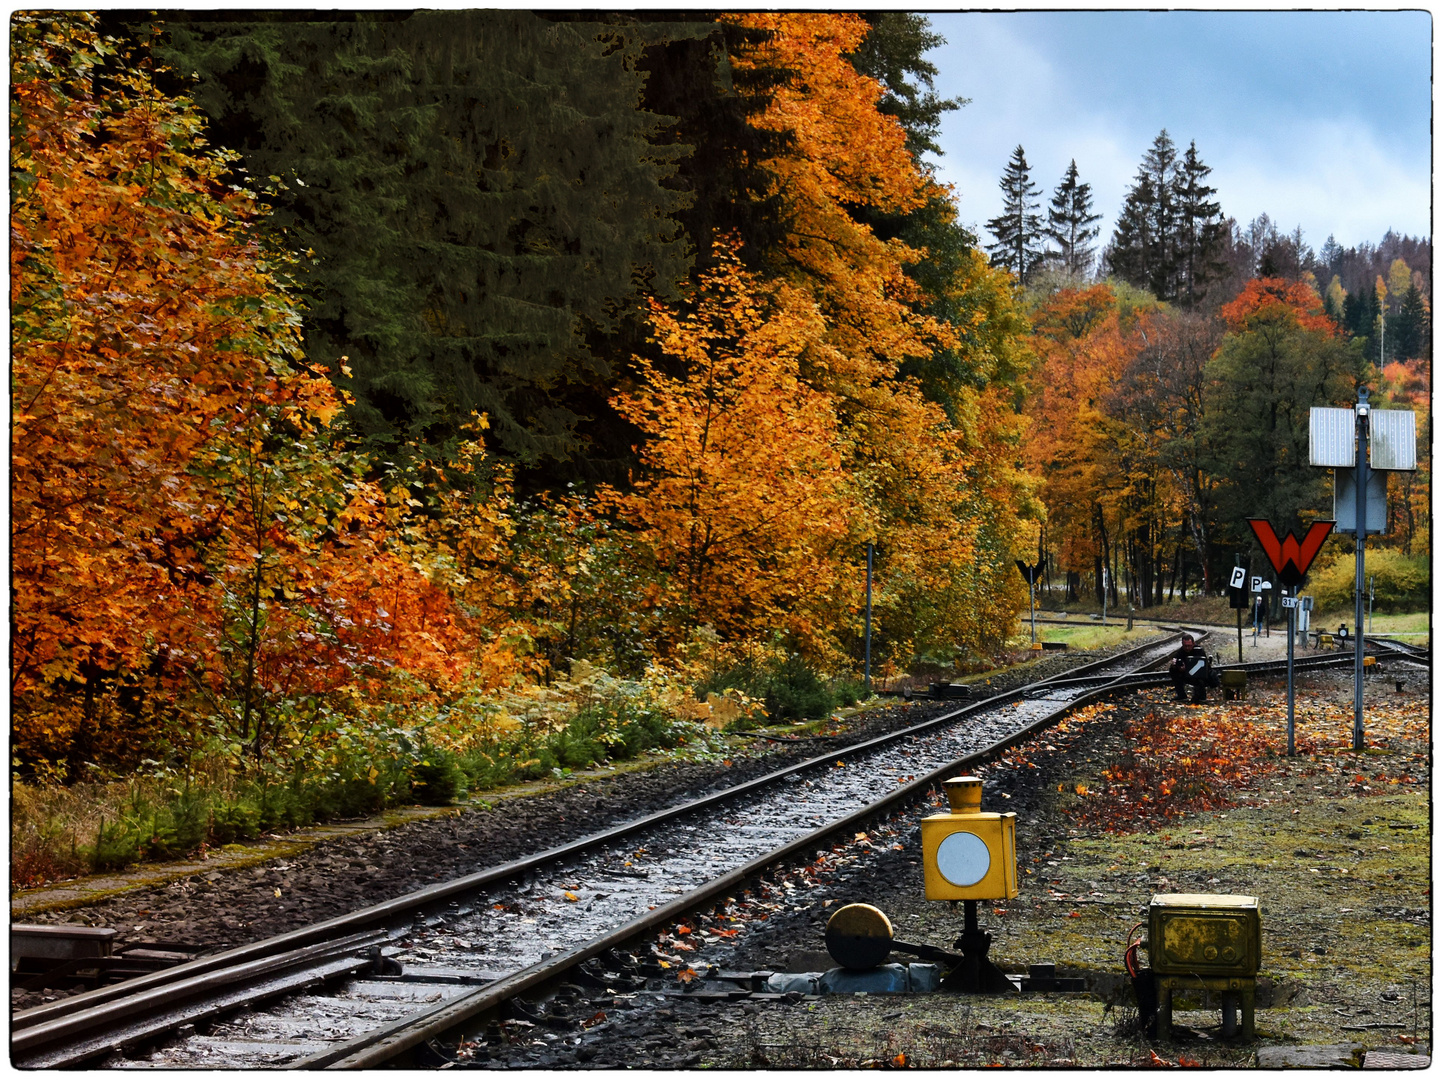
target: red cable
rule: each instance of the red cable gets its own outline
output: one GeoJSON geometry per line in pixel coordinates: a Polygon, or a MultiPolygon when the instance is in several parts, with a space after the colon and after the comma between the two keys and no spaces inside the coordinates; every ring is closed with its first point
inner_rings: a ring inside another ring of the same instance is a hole
{"type": "Polygon", "coordinates": [[[1139,971],[1136,965],[1138,951],[1141,945],[1140,941],[1133,943],[1132,939],[1138,929],[1147,924],[1139,922],[1130,929],[1127,939],[1127,945],[1124,955],[1124,965],[1129,975],[1133,978],[1137,978],[1139,971]]]}

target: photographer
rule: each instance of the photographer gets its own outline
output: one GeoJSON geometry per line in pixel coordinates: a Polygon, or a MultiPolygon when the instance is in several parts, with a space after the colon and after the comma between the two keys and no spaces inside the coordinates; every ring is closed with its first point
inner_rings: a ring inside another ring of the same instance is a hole
{"type": "Polygon", "coordinates": [[[1196,647],[1195,639],[1189,634],[1183,634],[1180,647],[1170,663],[1169,672],[1174,688],[1175,701],[1187,702],[1186,686],[1190,684],[1193,688],[1191,703],[1198,704],[1206,702],[1206,689],[1208,685],[1215,685],[1216,677],[1206,653],[1196,647]]]}

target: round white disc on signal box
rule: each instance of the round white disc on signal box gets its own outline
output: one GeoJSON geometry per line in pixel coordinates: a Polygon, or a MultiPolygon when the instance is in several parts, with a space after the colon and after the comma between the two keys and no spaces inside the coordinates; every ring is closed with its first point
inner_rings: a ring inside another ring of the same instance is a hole
{"type": "Polygon", "coordinates": [[[937,848],[937,869],[946,880],[954,886],[967,887],[977,884],[985,877],[990,867],[991,855],[986,843],[975,834],[967,832],[955,832],[944,838],[937,848]]]}

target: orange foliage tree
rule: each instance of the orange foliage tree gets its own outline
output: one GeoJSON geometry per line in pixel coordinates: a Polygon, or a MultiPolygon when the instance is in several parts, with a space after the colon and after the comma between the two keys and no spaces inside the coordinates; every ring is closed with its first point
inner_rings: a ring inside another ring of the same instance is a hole
{"type": "Polygon", "coordinates": [[[1125,436],[1121,426],[1106,413],[1106,402],[1131,357],[1131,343],[1123,327],[1116,297],[1108,287],[1099,285],[1085,290],[1061,290],[1034,313],[1035,346],[1040,360],[1030,382],[1027,411],[1033,422],[1026,450],[1028,464],[1042,479],[1049,529],[1056,543],[1061,568],[1070,574],[1093,573],[1099,600],[1103,567],[1111,565],[1117,529],[1117,501],[1127,482],[1117,451],[1125,436]]]}
{"type": "Polygon", "coordinates": [[[1242,332],[1261,324],[1282,322],[1312,332],[1331,337],[1338,333],[1338,326],[1325,311],[1322,299],[1316,290],[1305,282],[1273,278],[1249,280],[1240,293],[1219,311],[1231,332],[1242,332]]]}
{"type": "Polygon", "coordinates": [[[514,675],[514,656],[490,672],[445,572],[457,555],[421,544],[426,527],[410,490],[367,480],[368,463],[340,449],[330,424],[343,405],[323,373],[295,371],[297,321],[278,270],[252,237],[253,201],[223,182],[228,156],[205,150],[201,121],[189,104],[158,91],[144,57],[117,56],[103,96],[96,88],[95,66],[115,49],[82,16],[16,17],[13,60],[12,343],[12,689],[17,749],[29,757],[120,758],[217,735],[258,755],[311,728],[320,712],[369,699],[398,672],[438,689],[465,676],[495,682],[514,675]]]}
{"type": "MultiPolygon", "coordinates": [[[[1023,597],[1012,576],[1005,574],[1020,532],[1015,506],[1026,502],[1023,478],[994,459],[992,451],[1016,441],[1015,410],[997,394],[983,405],[981,392],[962,393],[957,422],[924,395],[918,381],[900,376],[901,365],[962,344],[955,327],[919,311],[921,296],[905,269],[927,253],[896,240],[884,240],[850,211],[858,206],[896,215],[923,207],[938,190],[906,150],[903,127],[876,107],[884,91],[879,82],[858,73],[847,58],[868,31],[866,22],[853,14],[755,13],[728,17],[769,37],[732,60],[741,68],[762,67],[787,73],[753,123],[789,137],[789,148],[763,162],[788,225],[777,250],[769,253],[769,270],[810,297],[825,328],[802,358],[802,375],[813,386],[831,395],[846,438],[846,469],[853,475],[870,514],[862,538],[878,543],[880,625],[891,630],[901,652],[913,636],[979,642],[1002,637],[1023,597]]],[[[969,266],[969,278],[985,277],[991,271],[969,266]]],[[[957,281],[959,290],[982,282],[957,281]]]]}
{"type": "Polygon", "coordinates": [[[143,70],[127,65],[103,100],[94,91],[92,69],[109,49],[83,18],[50,21],[21,14],[14,21],[12,65],[12,573],[15,590],[11,688],[18,692],[56,679],[79,679],[122,663],[136,667],[185,607],[183,596],[205,578],[187,551],[193,537],[211,527],[206,488],[189,470],[197,455],[245,404],[247,388],[271,384],[295,350],[297,321],[264,257],[242,227],[254,208],[221,184],[226,157],[203,150],[199,119],[190,109],[159,94],[143,70]]]}

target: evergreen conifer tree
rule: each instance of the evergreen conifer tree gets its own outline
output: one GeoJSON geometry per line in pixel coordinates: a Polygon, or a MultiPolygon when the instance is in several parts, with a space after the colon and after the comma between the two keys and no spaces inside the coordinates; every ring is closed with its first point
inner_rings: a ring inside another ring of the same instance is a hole
{"type": "Polygon", "coordinates": [[[1430,340],[1430,321],[1423,296],[1414,283],[1410,283],[1402,298],[1398,314],[1394,317],[1395,335],[1394,356],[1400,359],[1411,359],[1428,355],[1430,340]]]}
{"type": "Polygon", "coordinates": [[[1221,274],[1224,268],[1220,253],[1225,240],[1226,226],[1219,203],[1210,200],[1217,190],[1205,183],[1212,170],[1202,162],[1192,140],[1176,172],[1174,186],[1176,197],[1178,234],[1177,241],[1178,285],[1176,298],[1191,306],[1204,296],[1208,282],[1221,274]]]}
{"type": "Polygon", "coordinates": [[[1010,270],[1022,283],[1026,283],[1043,256],[1041,219],[1038,212],[1040,188],[1030,181],[1030,170],[1022,145],[1017,145],[999,183],[1004,195],[1003,213],[987,222],[987,227],[997,239],[995,244],[987,245],[987,249],[992,255],[992,263],[1010,270]]]}
{"type": "Polygon", "coordinates": [[[907,149],[919,160],[923,153],[943,155],[937,141],[942,114],[966,104],[968,100],[940,98],[934,91],[934,79],[939,70],[923,56],[929,50],[945,42],[932,28],[924,15],[895,11],[863,12],[871,28],[862,43],[850,57],[853,66],[861,73],[876,79],[888,90],[877,107],[881,112],[895,117],[907,131],[907,149]]]}
{"type": "Polygon", "coordinates": [[[272,221],[287,247],[311,253],[298,274],[309,306],[304,328],[307,359],[339,372],[339,357],[349,356],[352,424],[367,442],[390,456],[411,440],[441,446],[472,411],[486,412],[500,450],[519,461],[563,458],[577,450],[575,388],[602,386],[612,373],[587,336],[612,331],[640,288],[673,297],[691,262],[676,215],[689,200],[677,187],[676,164],[689,148],[664,141],[667,118],[640,107],[646,75],[638,68],[648,35],[618,25],[547,21],[524,11],[452,11],[401,13],[180,13],[168,24],[171,60],[180,71],[199,72],[194,98],[211,117],[217,140],[241,153],[250,176],[277,178],[272,221]]]}
{"type": "Polygon", "coordinates": [[[1090,270],[1095,250],[1091,242],[1100,234],[1094,223],[1100,220],[1100,215],[1092,213],[1091,185],[1080,182],[1076,163],[1073,158],[1066,173],[1054,193],[1049,209],[1047,235],[1059,245],[1055,254],[1063,269],[1072,276],[1083,276],[1090,270]]]}
{"type": "Polygon", "coordinates": [[[1152,210],[1155,202],[1154,190],[1150,177],[1139,175],[1136,182],[1129,191],[1117,220],[1112,238],[1102,255],[1103,273],[1146,288],[1150,280],[1150,270],[1155,253],[1155,224],[1152,210]]]}
{"type": "Polygon", "coordinates": [[[1203,298],[1207,281],[1219,276],[1224,268],[1221,256],[1226,240],[1226,226],[1218,204],[1210,200],[1216,191],[1204,182],[1211,170],[1200,160],[1193,142],[1181,157],[1167,131],[1163,128],[1147,152],[1127,196],[1112,239],[1103,257],[1107,271],[1151,292],[1160,299],[1192,304],[1203,298]]]}

